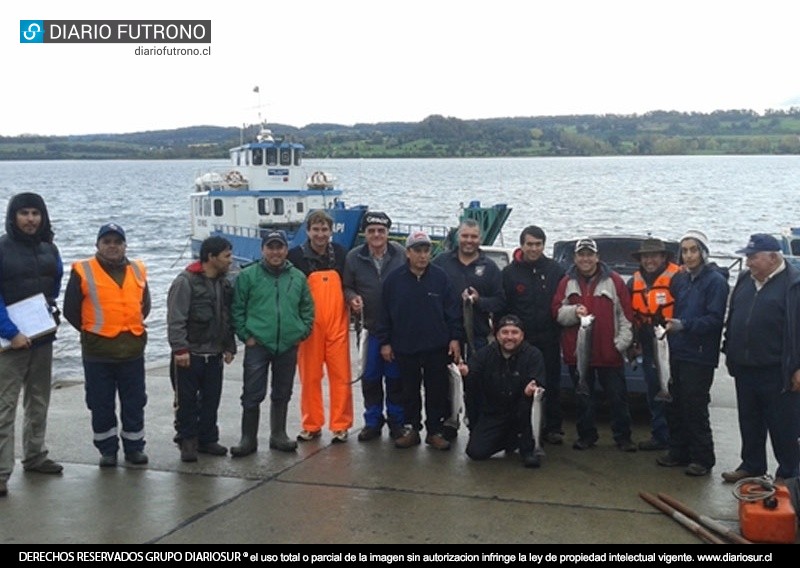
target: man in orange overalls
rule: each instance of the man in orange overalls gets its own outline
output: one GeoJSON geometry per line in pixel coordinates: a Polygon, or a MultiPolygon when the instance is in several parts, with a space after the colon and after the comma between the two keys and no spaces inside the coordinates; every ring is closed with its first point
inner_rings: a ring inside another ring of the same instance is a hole
{"type": "Polygon", "coordinates": [[[308,441],[320,437],[325,418],[322,390],[323,363],[328,375],[330,404],[329,425],[335,443],[347,442],[349,428],[353,422],[353,412],[349,340],[349,316],[342,284],[342,275],[347,251],[342,246],[332,242],[333,219],[323,211],[315,211],[307,218],[306,225],[308,236],[307,242],[290,250],[287,259],[306,275],[315,307],[315,315],[311,335],[300,344],[298,354],[298,367],[301,385],[301,430],[297,437],[299,442],[308,441]]]}

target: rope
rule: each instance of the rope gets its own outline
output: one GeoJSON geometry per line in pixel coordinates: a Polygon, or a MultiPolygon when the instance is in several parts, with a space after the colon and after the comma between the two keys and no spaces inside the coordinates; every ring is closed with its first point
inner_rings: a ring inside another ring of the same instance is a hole
{"type": "Polygon", "coordinates": [[[767,475],[760,477],[754,477],[744,478],[736,482],[732,490],[733,495],[740,501],[750,502],[763,501],[773,496],[776,492],[776,488],[771,477],[767,475]],[[745,488],[746,484],[750,486],[745,488]]]}

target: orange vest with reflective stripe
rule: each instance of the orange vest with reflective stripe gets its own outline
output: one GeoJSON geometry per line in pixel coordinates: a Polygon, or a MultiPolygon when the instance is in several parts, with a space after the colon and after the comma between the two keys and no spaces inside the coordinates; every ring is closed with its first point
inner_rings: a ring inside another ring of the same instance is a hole
{"type": "Polygon", "coordinates": [[[75,262],[71,267],[81,278],[81,287],[83,295],[81,310],[82,330],[105,337],[112,338],[126,331],[139,337],[145,332],[142,314],[142,306],[146,284],[146,269],[142,261],[134,260],[127,265],[122,287],[102,267],[96,258],[75,262]]]}
{"type": "Polygon", "coordinates": [[[679,271],[679,267],[673,263],[668,263],[665,269],[655,280],[649,289],[639,270],[633,275],[631,302],[635,318],[638,323],[652,323],[653,316],[657,314],[660,308],[663,318],[673,318],[674,299],[669,290],[671,278],[679,271]]]}

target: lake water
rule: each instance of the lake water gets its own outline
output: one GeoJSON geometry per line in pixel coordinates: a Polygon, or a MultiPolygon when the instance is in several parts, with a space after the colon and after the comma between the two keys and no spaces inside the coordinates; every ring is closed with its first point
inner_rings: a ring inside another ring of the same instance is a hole
{"type": "MultiPolygon", "coordinates": [[[[454,225],[459,203],[479,199],[484,205],[505,202],[514,209],[503,231],[501,244],[515,246],[521,228],[536,223],[546,229],[549,243],[583,234],[649,234],[676,239],[689,227],[706,231],[714,253],[729,254],[744,245],[750,232],[780,232],[784,227],[800,225],[797,197],[800,186],[800,156],[749,156],[745,157],[654,157],[379,160],[307,160],[308,169],[332,172],[346,191],[347,204],[366,204],[385,211],[396,221],[454,225]]],[[[0,203],[4,208],[12,194],[33,190],[45,198],[65,265],[64,287],[72,261],[93,255],[97,228],[112,219],[126,228],[129,257],[142,259],[148,266],[153,308],[148,320],[149,340],[146,356],[148,366],[166,363],[169,351],[166,339],[166,294],[173,277],[187,264],[189,224],[188,197],[194,178],[209,165],[224,166],[225,162],[191,161],[54,161],[46,162],[0,162],[0,203]]],[[[78,334],[65,322],[59,330],[54,367],[55,379],[82,379],[78,334]]]]}

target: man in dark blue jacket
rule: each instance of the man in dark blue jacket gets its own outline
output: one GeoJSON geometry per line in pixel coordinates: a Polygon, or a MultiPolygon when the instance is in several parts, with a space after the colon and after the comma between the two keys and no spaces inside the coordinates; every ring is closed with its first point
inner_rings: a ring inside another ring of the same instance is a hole
{"type": "Polygon", "coordinates": [[[745,248],[736,252],[746,255],[748,270],[740,275],[732,293],[725,337],[726,364],[729,372],[735,379],[739,425],[742,442],[741,463],[735,470],[723,472],[722,477],[727,482],[734,483],[744,478],[764,475],[767,471],[766,438],[768,432],[778,465],[775,476],[785,480],[800,475],[800,379],[800,271],[784,261],[777,239],[767,234],[753,234],[745,248]]]}
{"type": "Polygon", "coordinates": [[[710,391],[715,369],[718,365],[720,344],[729,288],[728,281],[708,262],[709,246],[707,236],[699,230],[689,230],[680,240],[679,258],[683,269],[671,279],[670,291],[675,301],[673,316],[667,322],[670,357],[671,379],[670,390],[673,400],[667,407],[667,418],[670,434],[669,451],[655,460],[658,464],[667,467],[686,466],[685,474],[692,476],[706,476],[715,463],[714,447],[709,418],[710,391]]]}
{"type": "Polygon", "coordinates": [[[383,283],[381,316],[376,334],[381,346],[381,355],[385,361],[397,360],[401,378],[405,424],[401,435],[394,440],[397,448],[407,448],[420,444],[421,416],[421,385],[425,387],[425,410],[426,444],[440,450],[448,450],[451,443],[442,436],[443,422],[447,415],[448,375],[447,366],[451,357],[455,363],[460,362],[460,341],[463,336],[460,303],[445,272],[430,263],[432,243],[427,234],[421,231],[414,231],[406,239],[407,263],[390,274],[383,283]]]}

